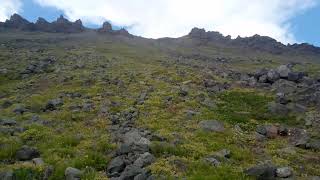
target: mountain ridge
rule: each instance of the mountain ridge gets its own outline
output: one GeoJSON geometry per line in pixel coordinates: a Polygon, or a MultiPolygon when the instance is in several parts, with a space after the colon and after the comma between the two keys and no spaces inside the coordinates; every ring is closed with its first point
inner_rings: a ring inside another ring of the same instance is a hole
{"type": "MultiPolygon", "coordinates": [[[[241,37],[239,36],[233,40],[230,35],[226,36],[222,35],[220,32],[214,31],[207,31],[203,29],[195,27],[191,31],[190,33],[185,36],[180,37],[176,38],[168,38],[171,39],[175,39],[188,38],[194,40],[199,44],[207,44],[212,43],[238,48],[245,48],[255,50],[262,51],[275,54],[298,53],[316,55],[320,55],[320,47],[315,46],[311,44],[306,43],[296,44],[288,44],[286,45],[270,37],[266,36],[261,36],[257,34],[253,36],[247,37],[241,37]]],[[[112,26],[109,22],[104,22],[101,28],[93,29],[83,26],[81,19],[71,22],[65,18],[61,15],[57,20],[50,23],[43,18],[39,17],[36,23],[30,22],[21,16],[17,14],[13,14],[9,19],[4,22],[0,22],[0,29],[10,30],[35,31],[53,33],[80,33],[88,31],[94,31],[98,33],[106,34],[119,35],[130,37],[137,37],[137,36],[130,34],[127,30],[123,28],[119,30],[114,30],[112,26]]],[[[155,40],[167,39],[165,38],[160,38],[155,40]]]]}

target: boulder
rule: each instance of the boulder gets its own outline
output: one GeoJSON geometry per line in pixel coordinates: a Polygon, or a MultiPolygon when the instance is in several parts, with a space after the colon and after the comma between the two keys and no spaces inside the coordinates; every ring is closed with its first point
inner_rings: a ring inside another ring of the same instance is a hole
{"type": "Polygon", "coordinates": [[[69,168],[66,168],[65,172],[65,176],[66,180],[80,180],[82,173],[83,172],[78,169],[71,167],[67,167],[69,168]]]}
{"type": "Polygon", "coordinates": [[[57,108],[63,105],[63,100],[60,98],[57,99],[55,99],[48,101],[48,102],[45,107],[45,110],[53,111],[59,109],[57,108]]]}
{"type": "Polygon", "coordinates": [[[24,106],[24,105],[19,104],[17,105],[16,106],[13,110],[14,113],[22,115],[20,114],[22,114],[27,111],[25,107],[24,106]]]}
{"type": "Polygon", "coordinates": [[[250,176],[252,176],[258,179],[263,180],[261,179],[267,180],[271,180],[276,179],[276,167],[272,165],[267,164],[263,164],[261,165],[255,166],[244,171],[244,173],[250,176]]]}
{"type": "Polygon", "coordinates": [[[280,79],[280,74],[275,70],[271,70],[269,71],[268,71],[267,75],[267,79],[268,81],[273,83],[274,82],[275,82],[280,79]]]}
{"type": "Polygon", "coordinates": [[[221,160],[230,158],[231,156],[231,151],[227,149],[223,149],[221,150],[216,152],[211,156],[213,156],[221,160]]]}
{"type": "Polygon", "coordinates": [[[256,131],[260,134],[265,136],[269,138],[273,138],[277,137],[278,133],[278,127],[277,127],[273,125],[260,125],[262,126],[258,126],[256,131]]]}
{"type": "Polygon", "coordinates": [[[151,164],[155,161],[155,157],[151,154],[148,152],[145,153],[140,155],[140,156],[133,164],[138,167],[142,167],[140,168],[147,166],[151,164]]]}
{"type": "Polygon", "coordinates": [[[272,84],[272,89],[273,89],[278,93],[290,94],[296,92],[297,90],[297,84],[294,82],[283,79],[281,79],[272,84]]]}
{"type": "Polygon", "coordinates": [[[304,73],[300,72],[290,72],[288,75],[288,80],[291,81],[298,82],[302,80],[305,75],[304,73]]]}
{"type": "Polygon", "coordinates": [[[120,156],[118,156],[111,160],[107,168],[107,173],[110,175],[118,174],[122,172],[125,168],[126,165],[122,157],[120,156]]]}
{"type": "Polygon", "coordinates": [[[16,153],[16,158],[21,161],[33,160],[31,159],[36,158],[40,156],[40,152],[35,148],[26,146],[23,146],[23,147],[19,149],[16,153]]]}
{"type": "Polygon", "coordinates": [[[268,69],[262,68],[264,69],[260,69],[258,70],[254,73],[254,77],[257,79],[260,79],[258,78],[264,75],[267,75],[268,73],[268,69]]]}
{"type": "Polygon", "coordinates": [[[286,65],[282,65],[277,68],[277,72],[278,72],[280,77],[283,78],[288,78],[289,74],[291,71],[291,69],[286,65]]]}
{"type": "Polygon", "coordinates": [[[0,119],[0,125],[5,126],[15,126],[17,124],[16,120],[10,119],[0,119]]]}
{"type": "Polygon", "coordinates": [[[129,145],[132,144],[136,144],[149,145],[151,144],[150,140],[146,139],[148,138],[142,137],[142,136],[140,132],[138,130],[134,129],[135,130],[132,130],[126,133],[123,138],[124,143],[129,145]]]}
{"type": "Polygon", "coordinates": [[[130,165],[128,166],[127,166],[123,172],[121,174],[120,179],[129,180],[129,179],[133,179],[140,174],[144,172],[145,171],[141,168],[134,165],[130,165]]]}
{"type": "Polygon", "coordinates": [[[43,166],[44,164],[44,162],[42,158],[35,158],[33,159],[32,160],[33,164],[35,164],[37,166],[43,166]]]}
{"type": "Polygon", "coordinates": [[[290,110],[287,106],[279,103],[272,103],[274,102],[268,104],[268,111],[274,115],[279,116],[287,116],[289,114],[290,110]]]}
{"type": "Polygon", "coordinates": [[[293,128],[291,130],[290,128],[289,134],[291,137],[290,136],[290,141],[294,146],[306,149],[307,145],[310,140],[310,138],[306,130],[303,129],[293,128]]]}
{"type": "Polygon", "coordinates": [[[187,87],[180,87],[178,94],[181,96],[185,97],[186,96],[190,93],[187,92],[189,91],[187,87]]]}
{"type": "Polygon", "coordinates": [[[213,157],[207,157],[203,159],[210,164],[212,166],[217,167],[215,166],[220,166],[221,164],[221,162],[215,158],[213,157]]]}
{"type": "Polygon", "coordinates": [[[291,177],[293,173],[291,168],[289,167],[280,167],[282,168],[277,168],[276,171],[276,176],[280,178],[286,178],[291,177]]]}
{"type": "Polygon", "coordinates": [[[258,82],[261,83],[267,83],[268,82],[267,75],[263,75],[259,77],[258,82]]]}
{"type": "Polygon", "coordinates": [[[206,121],[201,121],[199,124],[200,128],[205,131],[214,132],[223,132],[225,130],[224,125],[222,122],[215,120],[204,120],[206,121]]]}
{"type": "Polygon", "coordinates": [[[286,96],[284,93],[280,92],[276,94],[276,102],[284,105],[288,104],[290,101],[286,96]]]}
{"type": "Polygon", "coordinates": [[[108,22],[104,22],[102,28],[98,29],[98,32],[101,33],[112,33],[113,32],[112,27],[112,25],[108,22]]]}
{"type": "Polygon", "coordinates": [[[3,180],[14,180],[14,175],[12,170],[7,170],[9,171],[0,172],[0,179],[3,180]]]}

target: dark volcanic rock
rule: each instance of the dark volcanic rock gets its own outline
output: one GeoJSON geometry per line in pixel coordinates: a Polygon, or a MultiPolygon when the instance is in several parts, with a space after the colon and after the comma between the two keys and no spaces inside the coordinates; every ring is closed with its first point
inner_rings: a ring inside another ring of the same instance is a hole
{"type": "Polygon", "coordinates": [[[47,32],[68,33],[76,33],[83,32],[85,29],[83,25],[82,24],[81,20],[78,20],[74,22],[71,22],[66,19],[62,16],[61,16],[55,21],[51,23],[47,22],[45,19],[41,18],[38,19],[36,23],[32,23],[23,18],[19,15],[15,14],[11,16],[11,18],[2,24],[3,27],[9,29],[16,29],[26,31],[38,31],[47,32]]]}
{"type": "Polygon", "coordinates": [[[271,180],[276,179],[276,167],[272,165],[266,164],[262,164],[264,165],[259,165],[248,169],[244,171],[244,173],[250,176],[252,176],[259,180],[271,180]]]}
{"type": "Polygon", "coordinates": [[[83,172],[78,169],[71,167],[67,167],[69,168],[66,168],[65,172],[65,176],[66,180],[80,180],[82,173],[83,172]]]}
{"type": "Polygon", "coordinates": [[[117,157],[113,159],[112,159],[107,168],[107,173],[111,176],[115,175],[113,174],[118,174],[122,172],[124,170],[125,166],[126,166],[124,161],[122,157],[119,156],[117,157]]]}
{"type": "Polygon", "coordinates": [[[102,28],[98,29],[98,32],[103,33],[112,33],[113,32],[112,27],[112,25],[108,22],[104,22],[102,28]]]}
{"type": "Polygon", "coordinates": [[[57,108],[63,105],[63,100],[60,98],[56,99],[54,99],[49,101],[46,106],[45,109],[46,110],[53,111],[57,109],[59,109],[57,108]]]}
{"type": "Polygon", "coordinates": [[[35,29],[34,24],[21,17],[21,16],[17,14],[13,14],[10,18],[11,19],[7,20],[3,23],[3,27],[13,29],[17,29],[31,31],[35,29]]]}
{"type": "Polygon", "coordinates": [[[19,160],[23,161],[30,160],[34,158],[36,158],[40,156],[40,152],[35,148],[30,147],[26,146],[24,146],[16,152],[16,158],[19,160]]]}
{"type": "Polygon", "coordinates": [[[85,28],[83,26],[81,20],[78,20],[73,23],[69,21],[66,19],[61,15],[57,20],[51,23],[51,27],[53,32],[68,33],[78,33],[84,31],[85,28]]]}

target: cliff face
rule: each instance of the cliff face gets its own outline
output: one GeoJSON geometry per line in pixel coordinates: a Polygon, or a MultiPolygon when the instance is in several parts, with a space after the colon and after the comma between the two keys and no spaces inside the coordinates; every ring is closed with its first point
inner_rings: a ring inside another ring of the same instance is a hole
{"type": "Polygon", "coordinates": [[[2,27],[6,29],[14,29],[26,31],[36,31],[49,32],[70,33],[77,33],[82,32],[86,29],[85,28],[82,24],[81,20],[78,20],[74,22],[71,22],[66,19],[62,16],[61,16],[55,21],[51,23],[47,22],[44,18],[39,18],[36,23],[32,23],[28,21],[19,15],[17,14],[13,14],[10,19],[0,25],[2,27]]]}
{"type": "MultiPolygon", "coordinates": [[[[251,37],[237,37],[236,39],[232,39],[231,36],[224,36],[220,33],[215,31],[207,31],[204,29],[197,28],[193,28],[189,34],[186,37],[196,41],[201,44],[208,44],[212,43],[223,46],[233,48],[243,48],[252,50],[265,52],[275,54],[285,54],[290,53],[314,55],[320,55],[320,48],[306,43],[301,44],[285,45],[279,42],[272,38],[265,36],[255,35],[251,37]]],[[[72,22],[62,16],[60,16],[57,20],[50,23],[43,18],[39,18],[36,23],[30,22],[17,14],[13,14],[10,19],[4,22],[0,22],[0,29],[30,31],[36,31],[54,33],[80,33],[89,29],[84,27],[81,20],[79,20],[72,22]]],[[[101,28],[96,29],[95,31],[101,34],[119,35],[129,37],[134,37],[127,30],[123,28],[119,30],[114,30],[109,22],[104,22],[101,28]]]]}
{"type": "Polygon", "coordinates": [[[221,33],[217,32],[208,31],[208,32],[203,29],[193,28],[187,36],[188,37],[194,40],[200,41],[202,43],[213,43],[230,46],[230,47],[243,48],[248,48],[254,50],[263,51],[274,54],[282,54],[292,52],[307,53],[316,54],[320,54],[320,48],[314,46],[306,43],[301,44],[285,45],[279,42],[272,38],[265,36],[255,35],[251,37],[238,37],[232,40],[230,36],[223,36],[221,33]]]}

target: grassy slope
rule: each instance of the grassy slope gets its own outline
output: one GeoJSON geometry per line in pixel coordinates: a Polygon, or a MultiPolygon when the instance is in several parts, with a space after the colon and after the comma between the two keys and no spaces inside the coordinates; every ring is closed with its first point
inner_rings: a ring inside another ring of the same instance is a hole
{"type": "MultiPolygon", "coordinates": [[[[147,128],[167,138],[169,143],[154,142],[152,149],[158,160],[150,167],[153,173],[173,177],[188,177],[188,179],[247,179],[242,172],[243,169],[251,166],[262,160],[270,159],[281,165],[288,165],[294,168],[299,177],[319,174],[319,165],[316,160],[310,161],[312,157],[317,156],[315,152],[300,150],[295,154],[282,156],[276,151],[286,145],[287,139],[277,139],[268,141],[265,145],[257,144],[254,140],[254,130],[257,124],[261,124],[274,122],[291,124],[292,119],[277,119],[266,114],[266,104],[272,100],[273,96],[268,92],[263,92],[251,89],[235,89],[216,95],[208,94],[203,87],[202,81],[209,73],[196,67],[177,63],[171,56],[167,54],[168,50],[158,48],[157,44],[142,40],[131,41],[126,39],[106,37],[97,37],[91,34],[72,35],[68,36],[60,35],[57,41],[55,35],[49,34],[24,35],[1,34],[1,43],[8,41],[18,49],[11,49],[4,46],[0,46],[0,66],[6,68],[10,71],[9,76],[0,75],[0,102],[7,100],[15,102],[10,108],[0,109],[0,117],[12,117],[22,123],[27,130],[16,137],[0,135],[1,149],[0,160],[9,160],[14,158],[14,152],[24,144],[38,147],[41,152],[41,156],[47,164],[53,165],[55,169],[52,179],[62,179],[66,167],[73,166],[86,171],[84,179],[101,179],[106,178],[103,172],[109,160],[108,153],[116,147],[110,140],[107,128],[110,123],[107,117],[98,115],[100,107],[113,101],[118,102],[121,106],[113,107],[109,111],[118,112],[130,108],[140,93],[153,87],[154,91],[150,93],[144,105],[139,106],[140,114],[138,122],[139,126],[147,128]],[[26,67],[28,63],[53,55],[57,60],[53,72],[35,75],[25,79],[13,78],[26,67]],[[202,162],[203,157],[223,148],[231,149],[232,159],[218,168],[214,168],[202,162]],[[48,100],[57,98],[62,92],[78,92],[88,97],[72,99],[64,97],[64,104],[58,112],[41,112],[48,100]],[[209,133],[199,130],[197,123],[206,119],[218,119],[226,122],[227,130],[223,133],[209,133]],[[83,103],[88,100],[95,104],[95,109],[88,112],[70,112],[69,106],[83,103]],[[50,122],[48,126],[25,123],[31,116],[36,114],[50,122]],[[32,111],[21,115],[16,115],[11,111],[17,104],[23,104],[32,111]],[[180,84],[189,87],[189,95],[181,98],[178,94],[180,84]],[[202,95],[217,105],[213,107],[204,106],[198,99],[202,95]],[[108,83],[106,79],[119,79],[123,82],[122,86],[108,83]],[[199,113],[191,118],[186,116],[186,110],[192,110],[199,113]],[[264,146],[265,153],[255,153],[255,147],[264,146]],[[241,133],[235,132],[234,127],[236,123],[245,131],[241,133]],[[170,105],[164,101],[167,96],[173,97],[173,101],[170,105]],[[42,53],[32,52],[33,48],[41,48],[45,49],[42,53]],[[83,69],[74,69],[76,64],[84,65],[83,69]],[[299,169],[299,164],[305,164],[305,171],[299,169]],[[28,39],[16,43],[14,39],[28,39]],[[73,80],[62,81],[69,78],[73,80]],[[178,144],[173,147],[172,143],[178,144]]],[[[196,48],[172,46],[172,49],[183,54],[191,54],[196,51],[208,56],[225,56],[240,60],[231,62],[228,66],[241,70],[251,70],[263,66],[276,66],[280,61],[286,62],[285,58],[268,55],[267,57],[260,54],[235,54],[234,51],[217,49],[212,47],[196,48]],[[250,63],[254,59],[258,59],[262,56],[274,61],[250,63]]],[[[30,169],[37,172],[44,170],[22,163],[17,163],[10,165],[0,165],[0,169],[13,168],[23,176],[27,176],[30,169]]],[[[319,72],[318,66],[312,65],[313,72],[319,72]]],[[[199,61],[191,60],[195,65],[199,61]]],[[[310,68],[305,65],[301,68],[310,68]]]]}

